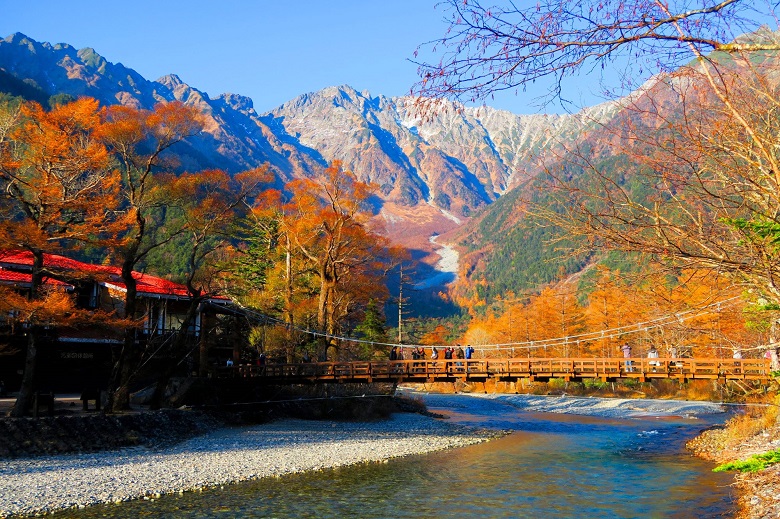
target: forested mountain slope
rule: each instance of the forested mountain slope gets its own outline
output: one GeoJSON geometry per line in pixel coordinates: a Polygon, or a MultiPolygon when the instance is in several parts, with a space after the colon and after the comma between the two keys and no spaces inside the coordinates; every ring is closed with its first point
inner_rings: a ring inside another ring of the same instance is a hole
{"type": "Polygon", "coordinates": [[[375,96],[344,85],[302,95],[266,114],[257,114],[250,98],[228,93],[213,97],[187,84],[173,74],[151,81],[121,63],[112,63],[90,48],[78,50],[67,44],[40,43],[18,32],[0,41],[0,91],[43,102],[52,96],[92,96],[105,105],[118,103],[148,109],[158,102],[176,100],[198,107],[207,117],[206,130],[178,151],[184,169],[222,168],[233,173],[269,162],[280,183],[315,174],[333,160],[340,160],[361,179],[378,185],[380,203],[376,210],[391,237],[409,242],[411,237],[419,236],[412,244],[425,246],[429,234],[451,230],[538,170],[538,156],[563,144],[577,141],[582,133],[614,117],[614,106],[607,104],[573,115],[543,115],[521,116],[485,107],[476,109],[442,103],[440,112],[422,117],[412,99],[375,96]]]}

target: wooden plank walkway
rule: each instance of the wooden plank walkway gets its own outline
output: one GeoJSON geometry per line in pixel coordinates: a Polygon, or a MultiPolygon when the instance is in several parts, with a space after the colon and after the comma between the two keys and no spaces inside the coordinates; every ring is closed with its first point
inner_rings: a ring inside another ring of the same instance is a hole
{"type": "Polygon", "coordinates": [[[724,359],[702,358],[689,359],[605,358],[516,358],[512,359],[478,359],[326,362],[290,364],[244,365],[218,368],[215,376],[255,378],[259,382],[278,383],[359,382],[429,382],[463,380],[482,381],[492,378],[502,381],[516,381],[523,378],[532,381],[547,381],[553,377],[571,381],[581,381],[585,379],[599,379],[605,381],[620,379],[636,379],[642,382],[654,379],[673,379],[682,381],[698,379],[749,380],[767,381],[771,378],[770,361],[765,359],[724,359]]]}

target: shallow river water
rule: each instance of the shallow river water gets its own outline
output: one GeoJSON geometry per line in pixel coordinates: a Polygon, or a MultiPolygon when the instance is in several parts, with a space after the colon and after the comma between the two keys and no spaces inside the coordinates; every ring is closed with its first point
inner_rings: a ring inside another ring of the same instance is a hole
{"type": "Polygon", "coordinates": [[[153,501],[138,501],[59,513],[57,517],[97,518],[176,517],[201,518],[258,517],[354,517],[377,518],[415,517],[644,518],[696,518],[729,516],[732,509],[728,475],[711,473],[712,464],[691,457],[684,449],[684,442],[712,423],[724,421],[724,415],[706,416],[699,419],[646,417],[626,419],[611,419],[519,411],[505,402],[452,395],[427,395],[429,408],[459,422],[514,431],[506,437],[470,447],[371,464],[237,484],[197,493],[163,497],[153,501]]]}

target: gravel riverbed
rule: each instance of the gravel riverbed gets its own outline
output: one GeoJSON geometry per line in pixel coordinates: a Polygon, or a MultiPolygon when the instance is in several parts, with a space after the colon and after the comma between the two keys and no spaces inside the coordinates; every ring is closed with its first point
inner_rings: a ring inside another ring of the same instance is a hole
{"type": "Polygon", "coordinates": [[[387,420],[365,423],[292,420],[284,420],[251,427],[225,428],[161,449],[136,448],[77,455],[62,455],[0,461],[0,517],[31,515],[61,509],[124,501],[192,490],[247,480],[362,463],[379,462],[392,458],[425,453],[482,442],[498,436],[501,432],[468,428],[416,414],[398,413],[387,420]]]}

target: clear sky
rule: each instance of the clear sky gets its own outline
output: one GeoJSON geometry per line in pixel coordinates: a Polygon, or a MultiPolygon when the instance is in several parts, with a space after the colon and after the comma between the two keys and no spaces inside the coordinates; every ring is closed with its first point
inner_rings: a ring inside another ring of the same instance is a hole
{"type": "MultiPolygon", "coordinates": [[[[436,0],[135,0],[131,2],[107,0],[0,0],[0,38],[19,31],[40,42],[67,43],[77,48],[92,47],[110,62],[121,62],[152,81],[171,72],[179,75],[183,81],[213,97],[228,92],[250,96],[259,112],[270,110],[301,94],[316,91],[329,86],[347,84],[361,91],[392,96],[406,95],[417,79],[416,67],[410,60],[418,44],[441,37],[447,29],[443,11],[435,8],[436,0]]],[[[532,99],[545,92],[543,84],[538,92],[518,95],[505,93],[489,101],[488,105],[520,113],[536,113],[540,111],[532,99]]],[[[581,105],[595,104],[603,100],[591,94],[599,90],[598,78],[579,82],[575,92],[568,92],[568,97],[581,105]]],[[[561,111],[560,107],[548,106],[544,112],[561,111]]]]}

